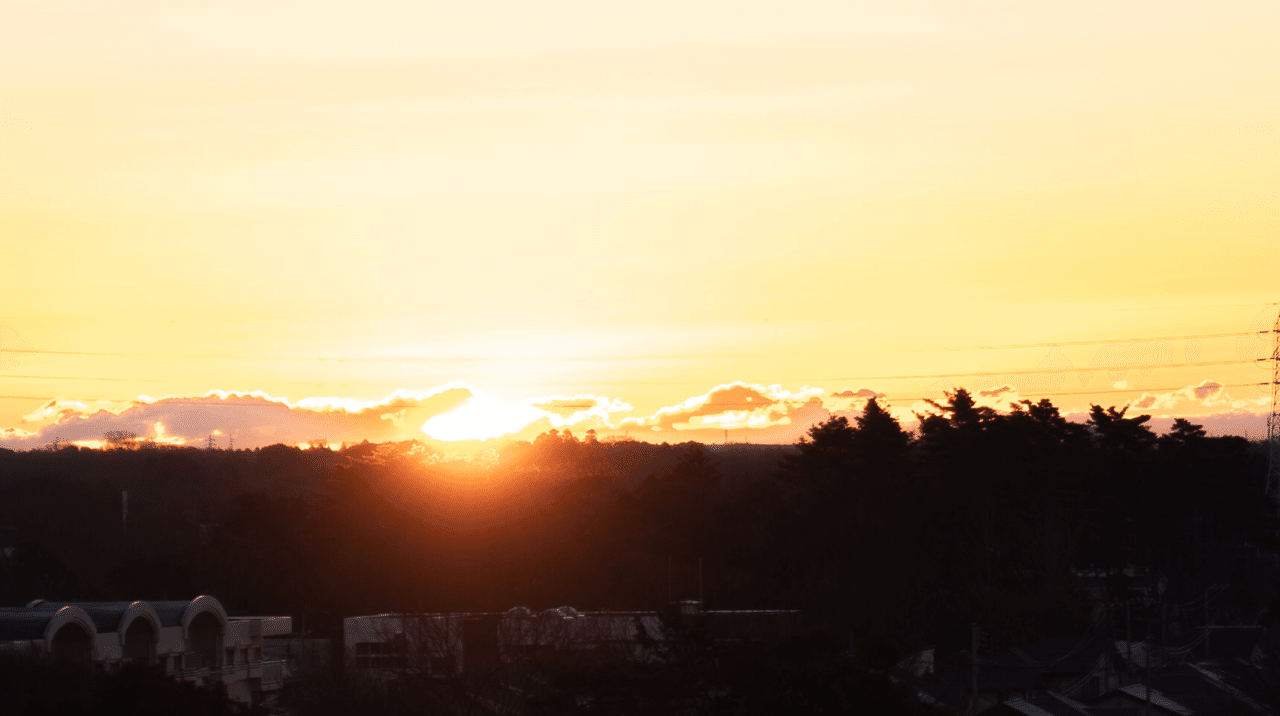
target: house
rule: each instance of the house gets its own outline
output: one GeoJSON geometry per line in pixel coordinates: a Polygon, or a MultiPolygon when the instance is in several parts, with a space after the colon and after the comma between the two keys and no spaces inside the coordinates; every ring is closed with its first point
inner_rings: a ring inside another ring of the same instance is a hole
{"type": "Polygon", "coordinates": [[[972,708],[979,711],[1007,702],[1025,702],[1037,709],[1038,698],[1050,692],[1075,700],[1086,699],[1109,692],[1122,684],[1121,662],[1115,657],[1107,635],[1097,628],[1082,637],[1048,638],[1028,645],[979,656],[975,665],[966,650],[940,659],[935,658],[932,648],[901,661],[894,676],[897,680],[911,685],[922,700],[932,704],[956,708],[972,708]],[[971,685],[976,680],[977,694],[973,694],[971,685]]]}
{"type": "Polygon", "coordinates": [[[37,599],[22,607],[0,608],[0,658],[40,660],[90,673],[110,674],[128,663],[152,667],[180,680],[193,682],[222,681],[232,699],[248,704],[270,702],[282,687],[288,671],[286,661],[263,659],[263,638],[291,634],[291,617],[230,617],[215,597],[201,596],[188,600],[113,602],[53,602],[37,599]]]}

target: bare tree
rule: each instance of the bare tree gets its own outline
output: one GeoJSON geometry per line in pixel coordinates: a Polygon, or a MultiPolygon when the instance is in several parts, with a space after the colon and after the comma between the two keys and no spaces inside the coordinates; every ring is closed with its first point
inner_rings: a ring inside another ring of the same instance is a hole
{"type": "Polygon", "coordinates": [[[104,438],[109,445],[114,449],[123,449],[128,448],[135,444],[138,437],[136,433],[130,431],[120,430],[111,430],[104,433],[104,438]]]}

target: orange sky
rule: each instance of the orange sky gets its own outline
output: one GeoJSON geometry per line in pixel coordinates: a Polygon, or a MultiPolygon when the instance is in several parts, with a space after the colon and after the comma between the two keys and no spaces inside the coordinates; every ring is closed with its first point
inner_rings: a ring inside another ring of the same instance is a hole
{"type": "Polygon", "coordinates": [[[192,441],[215,430],[246,445],[283,439],[421,436],[428,419],[436,436],[527,435],[557,424],[662,439],[792,440],[809,420],[859,405],[837,392],[867,390],[889,396],[901,416],[953,383],[1047,395],[1068,410],[1136,400],[1158,415],[1224,415],[1222,429],[1256,426],[1269,398],[1256,363],[1266,344],[1230,336],[1143,343],[1074,343],[1242,333],[1271,325],[1280,293],[1273,257],[1280,223],[1280,67],[1275,51],[1280,9],[1275,3],[1063,2],[271,2],[9,2],[0,40],[0,416],[0,444],[20,447],[91,436],[114,423],[192,441]],[[102,406],[119,412],[139,396],[199,398],[212,391],[260,392],[265,413],[216,398],[146,408],[76,423],[102,406]],[[318,405],[373,406],[361,412],[316,412],[318,405]],[[948,349],[1013,344],[1065,344],[978,350],[948,349]]]}

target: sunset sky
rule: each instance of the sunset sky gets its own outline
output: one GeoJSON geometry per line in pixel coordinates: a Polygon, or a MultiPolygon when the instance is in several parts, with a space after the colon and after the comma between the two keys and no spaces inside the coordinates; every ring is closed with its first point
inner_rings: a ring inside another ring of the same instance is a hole
{"type": "Polygon", "coordinates": [[[554,426],[650,439],[791,442],[812,422],[882,394],[904,420],[954,384],[988,391],[991,404],[1048,395],[1067,412],[1131,402],[1157,416],[1189,415],[1219,431],[1264,431],[1269,335],[1280,298],[1280,3],[1258,2],[881,2],[370,1],[76,2],[0,0],[0,445],[22,449],[124,429],[164,440],[251,446],[274,442],[527,437],[554,426]]]}

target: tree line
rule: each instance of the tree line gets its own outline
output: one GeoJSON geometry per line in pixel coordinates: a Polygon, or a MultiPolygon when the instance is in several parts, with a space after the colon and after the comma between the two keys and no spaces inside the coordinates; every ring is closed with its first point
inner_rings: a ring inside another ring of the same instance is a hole
{"type": "Polygon", "coordinates": [[[659,444],[579,438],[566,430],[507,445],[488,460],[447,461],[413,441],[306,450],[280,445],[254,450],[147,449],[0,451],[0,600],[10,606],[32,599],[159,599],[214,594],[233,612],[292,615],[309,634],[340,638],[342,617],[392,611],[497,611],[511,606],[652,609],[676,599],[702,599],[708,608],[801,608],[812,627],[882,667],[923,645],[963,645],[973,621],[1002,644],[1085,631],[1091,598],[1078,587],[1082,572],[1107,575],[1107,589],[1121,595],[1128,575],[1146,570],[1164,574],[1173,594],[1199,595],[1206,585],[1237,584],[1224,608],[1241,621],[1253,621],[1274,596],[1240,565],[1247,550],[1274,549],[1274,515],[1263,498],[1265,455],[1241,437],[1207,437],[1202,428],[1182,419],[1162,436],[1151,431],[1148,417],[1093,405],[1086,423],[1069,422],[1049,400],[1017,402],[1004,412],[981,406],[963,388],[950,394],[909,433],[874,399],[851,420],[839,415],[814,426],[795,446],[659,444]]]}

